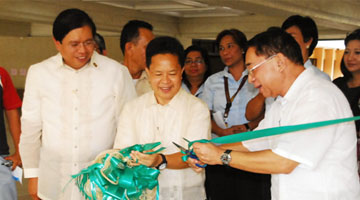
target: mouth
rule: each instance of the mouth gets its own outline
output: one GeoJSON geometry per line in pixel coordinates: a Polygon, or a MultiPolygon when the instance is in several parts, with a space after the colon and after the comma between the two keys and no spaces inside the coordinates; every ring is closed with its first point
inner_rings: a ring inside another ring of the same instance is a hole
{"type": "Polygon", "coordinates": [[[159,87],[160,90],[164,93],[169,93],[171,91],[172,87],[170,86],[168,87],[159,87]]]}
{"type": "Polygon", "coordinates": [[[88,60],[86,56],[79,56],[75,58],[81,62],[86,62],[88,60]]]}

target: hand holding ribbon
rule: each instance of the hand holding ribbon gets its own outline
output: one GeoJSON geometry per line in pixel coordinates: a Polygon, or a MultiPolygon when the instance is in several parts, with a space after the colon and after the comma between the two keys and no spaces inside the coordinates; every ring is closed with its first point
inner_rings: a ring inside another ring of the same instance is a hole
{"type": "Polygon", "coordinates": [[[141,145],[137,144],[127,148],[119,150],[111,150],[99,155],[94,164],[83,170],[79,173],[72,176],[72,178],[76,180],[76,184],[81,192],[85,197],[87,199],[91,199],[95,200],[100,199],[138,199],[142,196],[146,195],[145,190],[153,190],[158,184],[157,178],[160,172],[156,169],[150,168],[144,165],[139,165],[130,156],[131,151],[147,152],[145,154],[153,154],[165,149],[161,148],[155,151],[149,151],[162,143],[158,142],[157,143],[153,143],[141,145]]]}

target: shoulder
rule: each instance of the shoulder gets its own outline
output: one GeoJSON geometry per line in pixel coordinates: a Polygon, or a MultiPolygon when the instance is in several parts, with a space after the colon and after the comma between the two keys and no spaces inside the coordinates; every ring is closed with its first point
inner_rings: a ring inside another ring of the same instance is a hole
{"type": "Polygon", "coordinates": [[[346,84],[346,81],[344,77],[339,77],[333,80],[333,82],[334,84],[338,86],[338,87],[346,84]]]}
{"type": "Polygon", "coordinates": [[[127,71],[127,68],[123,65],[121,64],[117,61],[106,56],[104,56],[94,52],[93,57],[93,62],[94,62],[101,67],[110,70],[127,71]]]}
{"type": "Polygon", "coordinates": [[[10,76],[6,69],[0,66],[0,73],[1,77],[5,76],[6,77],[10,77],[10,76]]]}
{"type": "Polygon", "coordinates": [[[223,83],[224,71],[219,71],[221,72],[218,72],[208,77],[206,81],[205,82],[205,87],[210,87],[214,85],[215,84],[219,83],[223,83]]]}
{"type": "Polygon", "coordinates": [[[200,98],[196,97],[193,95],[187,92],[183,89],[180,89],[179,93],[179,99],[181,103],[185,103],[186,106],[189,110],[194,111],[194,109],[206,110],[208,113],[208,107],[206,103],[202,100],[200,98]]]}
{"type": "Polygon", "coordinates": [[[62,63],[62,57],[60,53],[57,54],[42,61],[34,64],[29,67],[29,71],[39,70],[43,70],[48,69],[54,67],[60,66],[62,63]]]}

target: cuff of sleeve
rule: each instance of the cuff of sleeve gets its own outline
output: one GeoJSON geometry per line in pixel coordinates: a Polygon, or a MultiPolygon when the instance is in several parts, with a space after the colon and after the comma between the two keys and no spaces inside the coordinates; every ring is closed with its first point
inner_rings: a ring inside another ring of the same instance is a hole
{"type": "Polygon", "coordinates": [[[31,168],[27,169],[24,169],[24,178],[33,178],[38,177],[38,175],[39,169],[37,168],[31,168]]]}

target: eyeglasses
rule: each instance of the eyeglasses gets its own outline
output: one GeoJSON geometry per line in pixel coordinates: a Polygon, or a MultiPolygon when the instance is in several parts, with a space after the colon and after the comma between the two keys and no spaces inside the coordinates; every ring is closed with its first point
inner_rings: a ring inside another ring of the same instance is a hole
{"type": "Polygon", "coordinates": [[[257,68],[261,66],[267,62],[269,61],[276,56],[278,55],[276,54],[275,54],[271,56],[261,62],[257,64],[252,68],[249,70],[249,76],[253,76],[253,71],[257,68]]]}
{"type": "Polygon", "coordinates": [[[81,44],[82,44],[84,48],[94,48],[95,46],[95,41],[93,40],[88,40],[84,42],[70,42],[69,46],[74,49],[76,49],[76,50],[80,48],[81,44]]]}
{"type": "Polygon", "coordinates": [[[205,62],[201,59],[197,59],[199,60],[185,60],[185,65],[189,65],[194,63],[195,64],[199,65],[204,63],[205,62]]]}

